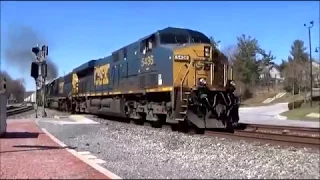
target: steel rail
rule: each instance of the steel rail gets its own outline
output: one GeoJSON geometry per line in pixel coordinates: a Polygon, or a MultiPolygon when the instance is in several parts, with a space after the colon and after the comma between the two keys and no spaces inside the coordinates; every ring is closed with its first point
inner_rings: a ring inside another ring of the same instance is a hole
{"type": "Polygon", "coordinates": [[[254,124],[247,124],[245,128],[247,131],[264,132],[276,133],[285,134],[291,134],[295,135],[296,134],[315,135],[320,135],[320,128],[311,128],[301,127],[283,126],[270,125],[254,124]]]}
{"type": "Polygon", "coordinates": [[[7,111],[7,116],[15,115],[21,113],[33,110],[35,108],[32,106],[25,106],[16,108],[8,110],[7,111]]]}
{"type": "Polygon", "coordinates": [[[254,124],[252,127],[250,123],[245,129],[237,130],[233,132],[205,131],[205,135],[223,138],[234,139],[254,142],[258,142],[270,144],[283,146],[290,147],[306,147],[314,149],[320,149],[320,143],[319,128],[311,128],[311,132],[308,132],[307,128],[294,128],[288,127],[284,128],[278,127],[274,128],[274,126],[262,125],[264,129],[276,129],[279,131],[284,131],[291,128],[291,132],[294,133],[293,129],[297,130],[296,134],[283,133],[279,133],[264,131],[265,132],[259,131],[255,131],[249,128],[256,127],[254,124]],[[299,130],[305,132],[305,134],[298,134],[299,130]],[[316,136],[311,136],[312,132],[314,134],[319,134],[316,136]]]}

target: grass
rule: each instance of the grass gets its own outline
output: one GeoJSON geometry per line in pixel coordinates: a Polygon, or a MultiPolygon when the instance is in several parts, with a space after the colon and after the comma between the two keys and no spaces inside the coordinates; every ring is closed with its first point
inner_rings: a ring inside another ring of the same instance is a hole
{"type": "Polygon", "coordinates": [[[309,103],[304,103],[300,108],[294,109],[281,113],[280,115],[285,116],[289,119],[292,120],[318,120],[319,122],[319,118],[316,118],[306,117],[307,114],[314,113],[319,113],[320,109],[320,107],[319,102],[314,102],[313,105],[313,107],[311,108],[309,103]]]}
{"type": "Polygon", "coordinates": [[[286,93],[283,97],[276,99],[273,101],[271,102],[274,103],[279,103],[290,102],[304,99],[304,96],[302,95],[298,95],[300,94],[293,95],[290,93],[286,93]]]}
{"type": "Polygon", "coordinates": [[[249,107],[256,106],[262,106],[269,105],[272,103],[266,103],[268,104],[261,103],[268,98],[270,98],[274,97],[277,93],[272,92],[270,93],[266,93],[258,95],[255,96],[249,99],[245,100],[241,102],[241,106],[249,107]]]}
{"type": "Polygon", "coordinates": [[[278,103],[290,102],[298,100],[304,99],[304,96],[302,95],[296,94],[298,95],[291,95],[291,93],[286,93],[283,97],[276,99],[269,103],[261,103],[268,98],[270,98],[274,97],[277,93],[264,93],[266,94],[259,95],[252,98],[246,100],[241,103],[241,106],[244,107],[264,106],[272,105],[278,103]]]}

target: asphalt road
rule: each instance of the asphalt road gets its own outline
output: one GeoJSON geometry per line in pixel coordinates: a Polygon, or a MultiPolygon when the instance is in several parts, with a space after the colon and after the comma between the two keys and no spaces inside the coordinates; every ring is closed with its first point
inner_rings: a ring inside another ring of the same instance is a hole
{"type": "Polygon", "coordinates": [[[240,116],[240,122],[243,123],[250,123],[265,124],[289,126],[310,127],[315,127],[319,129],[320,125],[319,121],[302,121],[283,119],[279,114],[288,110],[287,103],[279,103],[277,104],[272,105],[268,106],[250,107],[239,108],[241,109],[239,110],[240,116]]]}

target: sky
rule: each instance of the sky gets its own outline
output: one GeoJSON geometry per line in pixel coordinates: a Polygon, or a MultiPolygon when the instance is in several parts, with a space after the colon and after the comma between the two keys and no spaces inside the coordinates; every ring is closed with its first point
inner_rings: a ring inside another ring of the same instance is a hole
{"type": "MultiPolygon", "coordinates": [[[[207,1],[173,2],[166,1],[160,2],[123,2],[110,2],[76,1],[70,2],[66,1],[18,2],[1,2],[1,39],[5,39],[11,26],[28,26],[41,35],[48,42],[50,58],[56,63],[59,69],[59,76],[69,72],[74,68],[92,59],[108,56],[114,51],[158,30],[168,27],[179,27],[197,30],[220,41],[222,49],[236,44],[236,38],[242,34],[249,35],[257,39],[261,47],[273,53],[276,58],[275,62],[280,63],[282,59],[287,59],[293,41],[297,39],[303,40],[308,48],[308,30],[302,25],[313,20],[315,24],[312,29],[312,49],[314,57],[319,57],[319,53],[314,52],[315,47],[320,46],[319,39],[320,13],[319,2],[313,1],[295,1],[279,2],[273,1],[257,2],[241,2],[229,1],[211,2],[207,1]]],[[[5,63],[4,50],[7,42],[1,40],[1,69],[8,71],[13,78],[25,78],[27,90],[35,90],[34,80],[30,76],[30,67],[26,67],[26,71],[22,71],[5,63]]]]}

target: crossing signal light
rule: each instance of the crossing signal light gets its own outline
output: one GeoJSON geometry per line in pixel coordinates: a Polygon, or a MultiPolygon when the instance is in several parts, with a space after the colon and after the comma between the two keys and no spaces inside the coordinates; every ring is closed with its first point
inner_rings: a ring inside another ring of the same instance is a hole
{"type": "Polygon", "coordinates": [[[41,51],[40,50],[38,47],[34,47],[33,46],[32,51],[35,55],[39,55],[37,54],[41,51]]]}
{"type": "Polygon", "coordinates": [[[32,62],[31,67],[31,77],[32,77],[36,80],[38,78],[39,74],[39,67],[38,63],[34,62],[32,62]]]}

